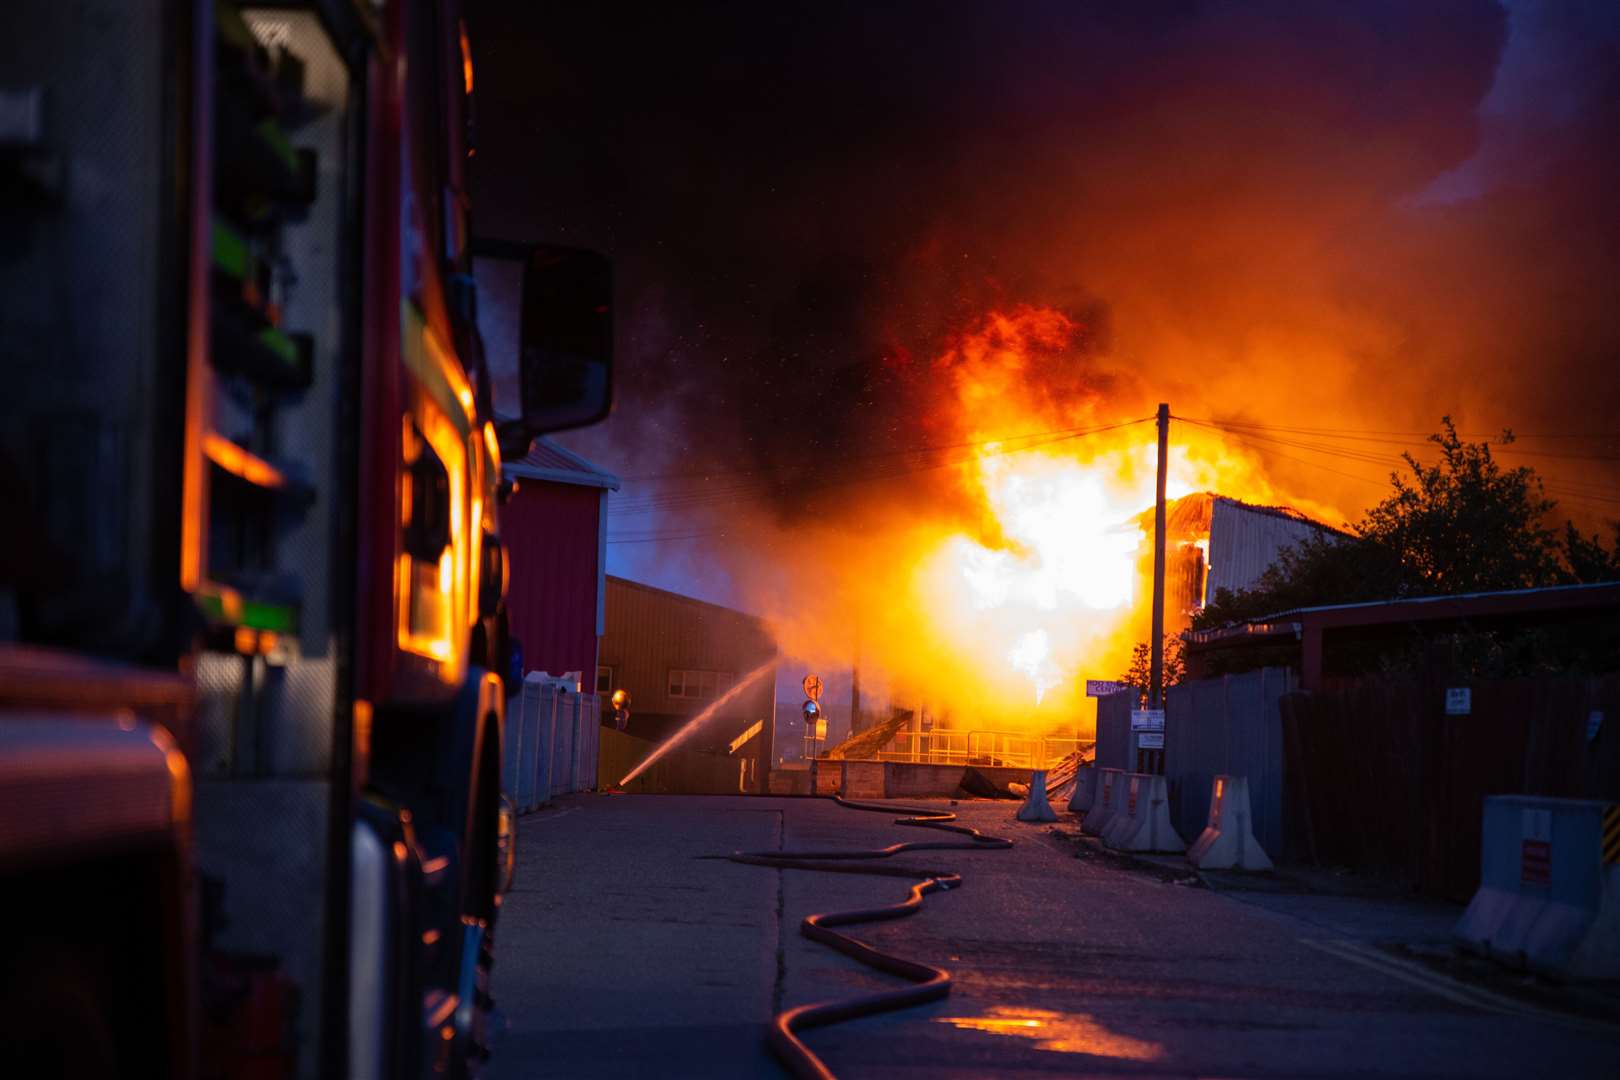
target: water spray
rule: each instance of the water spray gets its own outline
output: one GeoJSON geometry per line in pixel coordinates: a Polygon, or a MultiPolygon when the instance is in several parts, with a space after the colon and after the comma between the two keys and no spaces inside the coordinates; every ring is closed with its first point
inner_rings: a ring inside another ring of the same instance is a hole
{"type": "Polygon", "coordinates": [[[687,738],[719,709],[733,700],[766,673],[775,669],[776,662],[774,658],[748,674],[708,706],[694,716],[672,736],[658,746],[617,783],[616,787],[623,788],[668,752],[687,738]]]}

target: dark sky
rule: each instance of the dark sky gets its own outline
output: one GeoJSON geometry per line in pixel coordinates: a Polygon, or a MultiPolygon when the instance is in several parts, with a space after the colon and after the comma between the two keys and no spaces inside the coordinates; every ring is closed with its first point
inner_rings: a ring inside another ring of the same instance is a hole
{"type": "MultiPolygon", "coordinates": [[[[1487,2],[1001,3],[646,5],[472,3],[478,133],[476,218],[481,232],[599,247],[617,260],[620,282],[619,411],[606,424],[565,441],[631,476],[854,453],[934,437],[930,359],[991,307],[1052,305],[1084,326],[1064,384],[1133,417],[1168,398],[1180,413],[1344,428],[1432,430],[1446,411],[1470,429],[1613,431],[1620,408],[1620,315],[1614,288],[1620,277],[1620,4],[1487,2]]],[[[1350,509],[1377,492],[1278,461],[1350,509]]],[[[1614,490],[1614,465],[1564,462],[1571,483],[1614,490]]]]}

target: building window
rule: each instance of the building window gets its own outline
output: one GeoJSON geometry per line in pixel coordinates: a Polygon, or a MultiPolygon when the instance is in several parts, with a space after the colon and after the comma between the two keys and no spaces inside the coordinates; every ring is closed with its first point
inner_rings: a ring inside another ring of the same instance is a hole
{"type": "Polygon", "coordinates": [[[669,673],[669,697],[696,700],[713,698],[729,689],[735,680],[735,673],[692,669],[671,669],[669,673]]]}
{"type": "Polygon", "coordinates": [[[598,666],[596,674],[596,692],[600,694],[611,693],[613,689],[612,683],[613,669],[609,666],[598,666]]]}

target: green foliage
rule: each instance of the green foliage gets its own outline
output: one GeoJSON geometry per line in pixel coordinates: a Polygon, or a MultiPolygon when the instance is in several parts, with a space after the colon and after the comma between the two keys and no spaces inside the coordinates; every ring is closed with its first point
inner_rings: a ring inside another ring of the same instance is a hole
{"type": "Polygon", "coordinates": [[[1607,581],[1620,580],[1620,521],[1612,523],[1615,535],[1613,551],[1606,550],[1597,534],[1589,538],[1582,535],[1572,522],[1566,523],[1563,539],[1563,556],[1566,582],[1572,584],[1586,584],[1607,581]]]}
{"type": "MultiPolygon", "coordinates": [[[[1411,476],[1391,474],[1393,492],[1369,511],[1348,538],[1321,534],[1285,550],[1250,590],[1222,591],[1193,620],[1193,629],[1218,627],[1296,608],[1430,595],[1456,594],[1620,579],[1620,523],[1616,523],[1615,549],[1606,550],[1598,536],[1585,537],[1569,522],[1561,536],[1546,524],[1557,503],[1546,497],[1539,477],[1531,467],[1504,468],[1494,459],[1489,444],[1463,442],[1449,416],[1442,419],[1443,431],[1429,437],[1442,453],[1435,465],[1425,465],[1410,454],[1403,455],[1411,476]]],[[[1502,442],[1512,442],[1512,432],[1504,432],[1502,442]]]]}
{"type": "MultiPolygon", "coordinates": [[[[1146,703],[1151,689],[1151,656],[1150,643],[1142,642],[1133,647],[1132,656],[1128,669],[1118,680],[1137,689],[1139,703],[1146,703]]],[[[1183,643],[1178,636],[1166,636],[1164,640],[1163,682],[1166,688],[1181,683],[1185,676],[1185,666],[1183,654],[1183,643]]]]}
{"type": "MultiPolygon", "coordinates": [[[[1545,496],[1539,477],[1530,467],[1504,469],[1494,460],[1488,443],[1464,443],[1450,417],[1443,418],[1444,431],[1428,438],[1441,449],[1441,461],[1426,466],[1409,453],[1402,455],[1413,476],[1390,475],[1395,492],[1371,510],[1355,531],[1395,558],[1403,568],[1409,588],[1423,594],[1451,594],[1531,587],[1554,583],[1559,577],[1559,546],[1556,534],[1543,523],[1556,504],[1545,496]]],[[[1510,432],[1504,434],[1504,444],[1513,441],[1510,432]]]]}

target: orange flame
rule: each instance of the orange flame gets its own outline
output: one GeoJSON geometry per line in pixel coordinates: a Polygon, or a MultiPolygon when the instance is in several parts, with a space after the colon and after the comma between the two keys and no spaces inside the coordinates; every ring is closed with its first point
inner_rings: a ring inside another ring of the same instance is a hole
{"type": "MultiPolygon", "coordinates": [[[[941,502],[892,497],[852,511],[858,530],[834,521],[777,532],[767,543],[778,564],[793,565],[795,579],[815,587],[787,594],[767,578],[758,589],[785,653],[837,667],[849,662],[858,633],[864,708],[883,700],[909,708],[920,706],[940,726],[960,730],[1039,733],[1089,727],[1092,712],[1084,703],[1085,678],[1115,679],[1127,668],[1133,644],[1147,640],[1157,435],[1149,413],[1154,402],[1125,375],[1107,375],[1083,342],[1084,329],[1051,308],[1023,307],[991,313],[953,341],[929,368],[940,394],[929,426],[963,439],[945,477],[951,511],[940,510],[941,502]]],[[[1256,454],[1212,429],[1171,422],[1167,498],[1209,491],[1264,505],[1287,504],[1334,524],[1341,514],[1275,487],[1256,454]]],[[[1167,630],[1186,626],[1187,614],[1166,607],[1167,630]]],[[[1188,400],[1189,413],[1205,404],[1188,400]]]]}

